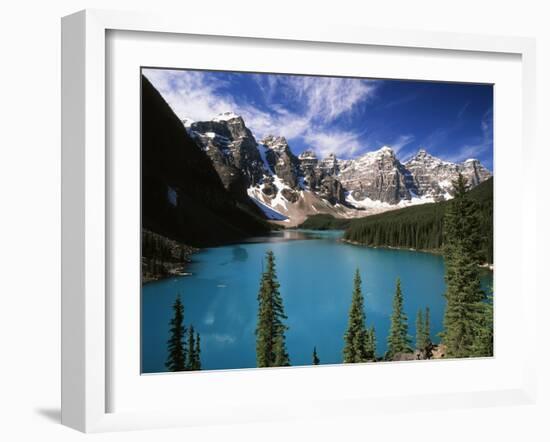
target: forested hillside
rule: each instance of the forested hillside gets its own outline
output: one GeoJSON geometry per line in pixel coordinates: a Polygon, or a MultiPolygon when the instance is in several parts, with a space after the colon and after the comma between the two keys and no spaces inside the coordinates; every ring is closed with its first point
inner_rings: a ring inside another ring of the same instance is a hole
{"type": "Polygon", "coordinates": [[[337,218],[329,214],[318,214],[310,216],[301,224],[298,227],[302,229],[321,230],[343,230],[349,227],[350,223],[350,219],[337,218]]]}
{"type": "MultiPolygon", "coordinates": [[[[422,250],[440,250],[444,242],[443,225],[445,211],[451,201],[443,201],[443,202],[419,205],[358,219],[352,220],[344,238],[349,241],[372,246],[383,246],[407,248],[422,250]]],[[[479,210],[478,220],[482,239],[479,245],[484,262],[493,263],[493,177],[467,192],[468,196],[476,202],[479,210]]]]}

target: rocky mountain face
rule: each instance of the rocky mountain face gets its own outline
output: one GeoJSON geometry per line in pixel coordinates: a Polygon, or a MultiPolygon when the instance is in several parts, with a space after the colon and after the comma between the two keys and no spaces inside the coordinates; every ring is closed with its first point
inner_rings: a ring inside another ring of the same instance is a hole
{"type": "Polygon", "coordinates": [[[251,132],[246,126],[242,118],[228,112],[211,121],[195,122],[186,125],[189,133],[210,158],[224,185],[236,198],[241,198],[246,195],[246,189],[259,183],[265,174],[264,165],[254,137],[251,132]]]}
{"type": "Polygon", "coordinates": [[[339,166],[336,157],[332,154],[323,160],[319,161],[313,150],[307,150],[298,156],[299,164],[299,171],[302,178],[302,186],[316,193],[323,199],[333,205],[345,203],[345,190],[337,176],[339,166]]]}
{"type": "Polygon", "coordinates": [[[301,173],[300,168],[300,161],[291,151],[286,139],[283,137],[268,136],[262,140],[263,147],[265,150],[265,156],[268,165],[271,172],[280,178],[292,188],[298,188],[299,178],[301,173]]]}
{"type": "Polygon", "coordinates": [[[412,180],[412,185],[416,186],[418,195],[423,195],[430,196],[436,199],[443,197],[448,199],[451,195],[452,189],[452,181],[456,179],[460,172],[467,178],[470,187],[474,187],[491,177],[491,173],[481,165],[479,161],[474,159],[469,159],[460,164],[451,163],[432,156],[424,149],[420,149],[416,155],[405,163],[405,167],[410,173],[412,180]]]}
{"type": "Polygon", "coordinates": [[[338,217],[357,217],[414,204],[428,203],[451,198],[452,183],[462,172],[472,188],[492,176],[476,159],[471,159],[461,163],[451,163],[432,156],[423,148],[416,155],[405,163],[400,162],[391,148],[386,146],[353,159],[342,160],[331,154],[320,160],[313,150],[306,150],[296,157],[284,136],[268,136],[258,142],[241,117],[231,113],[225,113],[209,121],[197,122],[183,121],[189,134],[209,157],[225,188],[241,201],[251,199],[264,213],[268,219],[283,221],[288,225],[295,225],[309,215],[326,212],[338,217]]]}
{"type": "Polygon", "coordinates": [[[361,201],[367,199],[392,204],[397,204],[401,201],[410,199],[417,194],[417,190],[413,184],[408,171],[397,159],[393,150],[388,147],[383,147],[377,151],[368,153],[354,160],[342,162],[338,175],[343,185],[351,194],[354,201],[361,201]]]}

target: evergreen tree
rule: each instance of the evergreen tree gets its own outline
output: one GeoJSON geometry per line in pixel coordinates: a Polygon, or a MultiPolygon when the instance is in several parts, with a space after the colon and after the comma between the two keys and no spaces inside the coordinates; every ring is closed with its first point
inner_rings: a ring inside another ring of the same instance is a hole
{"type": "Polygon", "coordinates": [[[366,354],[367,360],[371,360],[376,361],[376,343],[375,330],[374,326],[370,326],[372,327],[367,331],[367,339],[366,354]]]}
{"type": "Polygon", "coordinates": [[[197,370],[201,370],[201,361],[200,357],[201,349],[200,339],[200,335],[201,334],[197,333],[196,338],[196,345],[195,356],[196,354],[195,362],[196,364],[194,369],[197,370]]]}
{"type": "Polygon", "coordinates": [[[408,335],[408,328],[407,317],[404,312],[403,301],[403,292],[402,294],[400,279],[398,278],[396,282],[396,289],[393,301],[393,309],[391,318],[391,322],[389,334],[387,342],[388,346],[386,357],[390,359],[400,353],[410,353],[412,350],[410,346],[410,338],[408,335]]]}
{"type": "Polygon", "coordinates": [[[486,302],[482,303],[480,307],[479,317],[473,344],[472,347],[472,352],[471,356],[480,357],[488,357],[493,356],[493,297],[489,296],[486,302]]]}
{"type": "Polygon", "coordinates": [[[194,328],[192,324],[189,328],[188,349],[188,357],[187,370],[195,370],[197,365],[197,360],[194,328]]]}
{"type": "Polygon", "coordinates": [[[364,361],[368,361],[368,360],[372,359],[372,345],[370,329],[366,328],[364,334],[364,361]]]}
{"type": "Polygon", "coordinates": [[[425,335],[423,314],[421,309],[419,309],[417,314],[416,323],[416,349],[422,352],[424,349],[426,344],[425,339],[426,335],[425,335]]]}
{"type": "Polygon", "coordinates": [[[485,296],[481,288],[479,263],[484,259],[481,252],[481,245],[479,210],[476,202],[467,196],[466,189],[466,181],[460,173],[457,181],[453,183],[454,187],[454,197],[447,209],[444,220],[444,253],[446,268],[446,273],[445,277],[447,285],[445,296],[447,302],[444,317],[444,330],[442,334],[442,340],[446,347],[446,357],[468,357],[474,355],[474,345],[479,327],[479,322],[485,308],[484,300],[485,296]]]}
{"type": "Polygon", "coordinates": [[[320,360],[317,353],[316,348],[315,346],[313,350],[313,354],[312,361],[313,365],[319,365],[320,361],[320,360]]]}
{"type": "Polygon", "coordinates": [[[182,371],[186,369],[186,347],[184,343],[186,329],[183,324],[184,314],[184,308],[179,295],[178,295],[173,305],[173,317],[170,322],[170,337],[168,341],[168,357],[165,365],[169,371],[182,371]]]}
{"type": "Polygon", "coordinates": [[[431,339],[431,330],[430,315],[430,311],[429,307],[426,307],[425,312],[425,321],[424,330],[425,338],[425,342],[427,345],[432,344],[431,339]]]}
{"type": "Polygon", "coordinates": [[[344,342],[343,359],[344,363],[354,363],[367,361],[367,345],[368,336],[365,324],[364,301],[361,289],[361,279],[359,269],[356,269],[354,280],[354,285],[352,295],[352,301],[348,318],[348,326],[344,336],[344,342]]]}
{"type": "MultiPolygon", "coordinates": [[[[386,246],[420,250],[442,250],[444,243],[444,217],[447,207],[452,204],[452,200],[429,204],[417,205],[356,219],[349,221],[344,238],[351,241],[375,247],[386,246]]],[[[468,191],[468,197],[477,202],[481,240],[478,248],[484,262],[493,263],[493,177],[489,179],[468,191]]]]}
{"type": "Polygon", "coordinates": [[[273,309],[266,281],[266,275],[264,271],[260,283],[260,289],[258,295],[258,301],[259,305],[256,332],[256,362],[258,367],[268,367],[271,365],[274,343],[272,339],[273,334],[272,325],[273,309]]]}
{"type": "Polygon", "coordinates": [[[417,314],[416,325],[416,348],[419,352],[419,359],[430,359],[432,356],[432,344],[430,334],[430,312],[429,307],[426,307],[425,311],[425,315],[423,319],[422,311],[420,308],[417,314]]]}
{"type": "Polygon", "coordinates": [[[280,335],[276,336],[275,340],[274,353],[274,360],[272,366],[279,367],[286,366],[290,366],[290,362],[288,354],[286,350],[286,347],[284,343],[284,335],[280,334],[280,335]]]}
{"type": "Polygon", "coordinates": [[[256,331],[256,358],[258,367],[286,366],[290,365],[290,359],[286,349],[285,336],[285,332],[288,328],[283,321],[287,319],[284,310],[283,302],[279,290],[280,285],[277,280],[274,255],[272,251],[268,251],[266,255],[266,269],[263,273],[260,283],[260,289],[258,295],[258,315],[256,331]]]}

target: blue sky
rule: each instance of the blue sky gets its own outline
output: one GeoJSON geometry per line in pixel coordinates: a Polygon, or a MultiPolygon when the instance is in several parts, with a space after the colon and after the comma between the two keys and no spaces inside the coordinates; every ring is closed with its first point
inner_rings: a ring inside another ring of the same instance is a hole
{"type": "Polygon", "coordinates": [[[208,120],[223,112],[231,111],[241,115],[258,140],[269,134],[286,137],[293,152],[297,155],[306,149],[313,149],[321,158],[333,152],[340,158],[353,158],[386,145],[392,147],[403,162],[423,147],[433,155],[449,161],[460,162],[470,158],[478,158],[486,168],[493,169],[493,87],[488,85],[400,80],[386,80],[203,71],[156,69],[144,69],[143,73],[159,91],[180,118],[190,118],[196,121],[208,120]]]}

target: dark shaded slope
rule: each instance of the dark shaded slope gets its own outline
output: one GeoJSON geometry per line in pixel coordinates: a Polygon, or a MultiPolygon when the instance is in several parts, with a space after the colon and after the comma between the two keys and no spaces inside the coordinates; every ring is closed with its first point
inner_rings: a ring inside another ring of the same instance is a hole
{"type": "MultiPolygon", "coordinates": [[[[450,201],[441,202],[409,207],[363,218],[353,220],[345,234],[345,239],[353,242],[371,246],[383,246],[409,248],[419,250],[440,250],[443,244],[443,221],[446,208],[450,201]]],[[[479,247],[482,251],[486,262],[493,263],[493,177],[468,192],[469,197],[475,200],[479,206],[479,218],[482,241],[479,247]]]]}
{"type": "Polygon", "coordinates": [[[238,240],[247,236],[264,234],[270,229],[269,225],[261,219],[246,205],[238,202],[224,187],[208,156],[191,140],[181,122],[161,96],[146,78],[142,77],[142,227],[193,246],[210,246],[238,240]]]}

